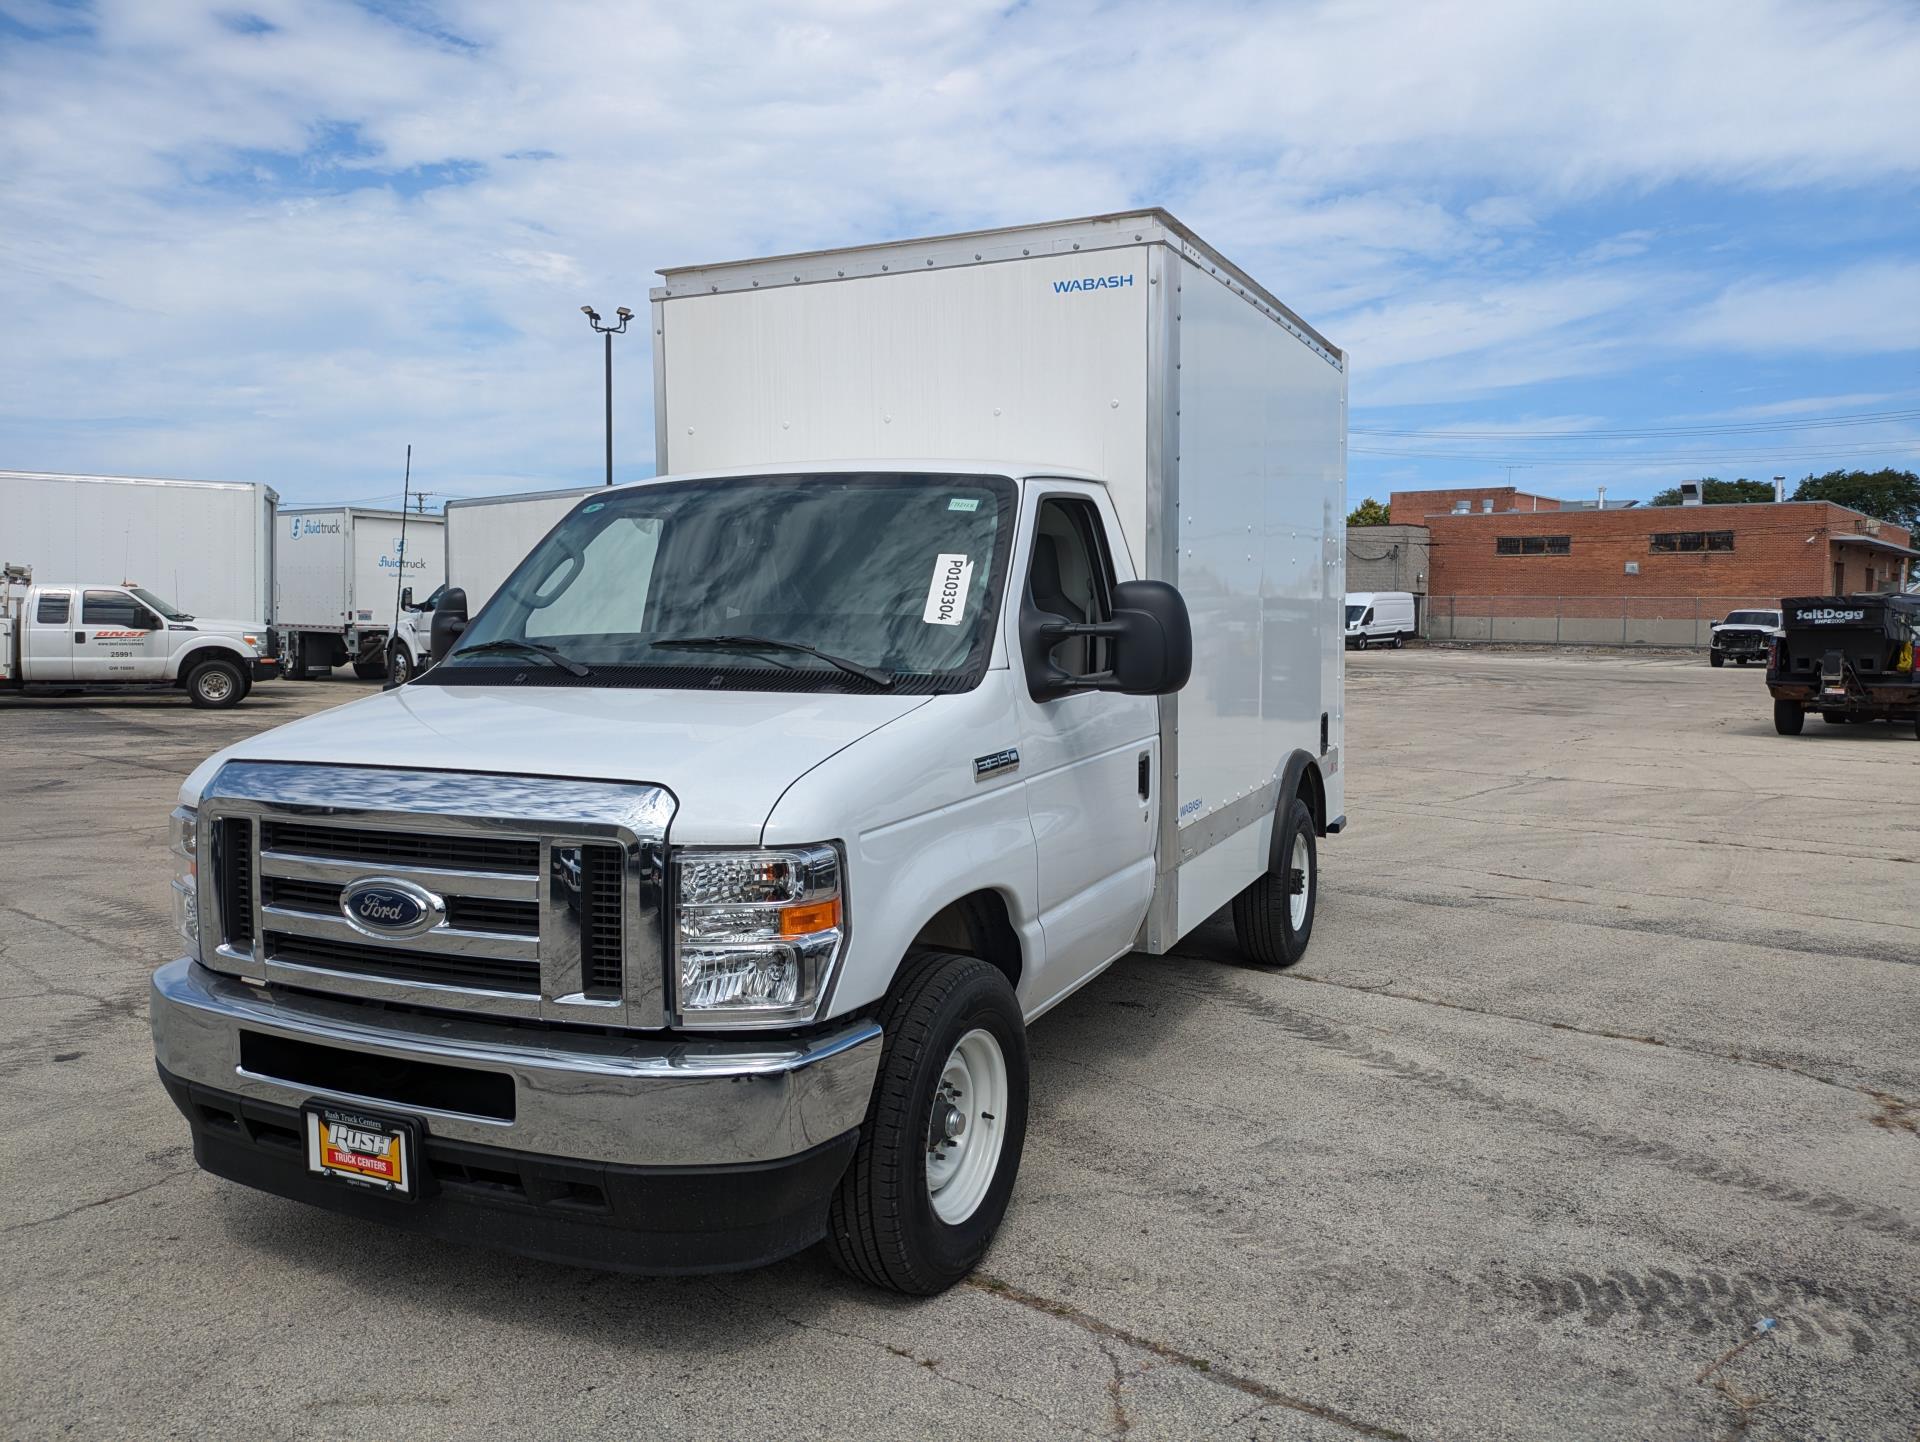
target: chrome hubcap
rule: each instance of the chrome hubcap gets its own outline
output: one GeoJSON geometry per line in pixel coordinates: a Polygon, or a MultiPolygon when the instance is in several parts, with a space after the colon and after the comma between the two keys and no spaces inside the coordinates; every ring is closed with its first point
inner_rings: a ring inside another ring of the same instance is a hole
{"type": "Polygon", "coordinates": [[[1297,931],[1305,924],[1313,880],[1311,873],[1311,856],[1306,835],[1296,834],[1292,851],[1291,870],[1300,880],[1291,890],[1289,898],[1289,911],[1291,926],[1297,931]]]}
{"type": "Polygon", "coordinates": [[[223,700],[230,694],[232,687],[230,678],[221,672],[212,672],[201,679],[200,688],[201,694],[208,700],[223,700]]]}

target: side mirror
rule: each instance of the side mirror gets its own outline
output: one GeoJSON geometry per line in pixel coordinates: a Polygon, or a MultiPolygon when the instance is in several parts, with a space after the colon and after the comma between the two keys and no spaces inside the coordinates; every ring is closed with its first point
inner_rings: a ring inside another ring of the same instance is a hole
{"type": "Polygon", "coordinates": [[[431,653],[436,660],[444,658],[468,626],[467,604],[464,590],[460,588],[448,588],[433,613],[430,630],[431,653]]]}
{"type": "Polygon", "coordinates": [[[413,609],[413,591],[411,587],[404,587],[400,595],[400,606],[404,609],[413,609]]]}
{"type": "Polygon", "coordinates": [[[1179,691],[1188,681],[1192,666],[1192,631],[1186,603],[1176,587],[1162,581],[1136,580],[1115,586],[1113,619],[1097,623],[1077,623],[1027,606],[1020,619],[1020,634],[1030,693],[1036,701],[1047,701],[1081,690],[1113,691],[1131,695],[1163,695],[1179,691]],[[1105,639],[1111,643],[1112,670],[1082,677],[1072,676],[1053,663],[1050,653],[1064,639],[1083,636],[1105,639]]]}

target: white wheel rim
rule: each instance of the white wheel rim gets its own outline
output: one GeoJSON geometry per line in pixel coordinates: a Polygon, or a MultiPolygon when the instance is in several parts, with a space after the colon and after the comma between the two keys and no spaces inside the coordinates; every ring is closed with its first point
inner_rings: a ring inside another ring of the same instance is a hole
{"type": "Polygon", "coordinates": [[[232,687],[231,679],[224,673],[215,671],[202,678],[200,685],[200,692],[205,699],[216,701],[223,700],[230,694],[232,687]]]}
{"type": "Polygon", "coordinates": [[[959,1039],[946,1061],[927,1121],[926,1183],[933,1208],[943,1222],[955,1226],[975,1213],[992,1183],[1003,1146],[1009,1091],[1007,1062],[996,1038],[988,1031],[976,1028],[959,1039]]]}
{"type": "Polygon", "coordinates": [[[1299,891],[1289,896],[1289,911],[1291,926],[1297,932],[1304,924],[1306,920],[1313,882],[1312,871],[1312,859],[1306,836],[1297,832],[1292,849],[1291,869],[1301,875],[1303,883],[1299,891]]]}

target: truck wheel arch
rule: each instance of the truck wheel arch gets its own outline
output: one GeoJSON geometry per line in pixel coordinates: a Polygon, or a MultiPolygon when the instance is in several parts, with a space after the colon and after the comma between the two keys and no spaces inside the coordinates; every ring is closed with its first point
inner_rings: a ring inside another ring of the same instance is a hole
{"type": "Polygon", "coordinates": [[[1304,750],[1295,750],[1289,756],[1282,771],[1276,810],[1283,815],[1296,794],[1305,801],[1312,816],[1316,836],[1325,837],[1327,824],[1325,785],[1317,760],[1304,750]]]}
{"type": "Polygon", "coordinates": [[[251,677],[251,659],[232,646],[212,641],[205,644],[191,647],[178,653],[174,659],[178,669],[172,684],[184,690],[194,669],[210,660],[219,659],[238,667],[244,683],[251,677]]]}
{"type": "Polygon", "coordinates": [[[993,889],[983,889],[962,896],[942,907],[920,927],[901,962],[903,969],[912,955],[925,948],[973,956],[990,963],[1006,977],[1010,986],[1017,990],[1023,968],[1023,949],[1004,896],[993,889]]]}

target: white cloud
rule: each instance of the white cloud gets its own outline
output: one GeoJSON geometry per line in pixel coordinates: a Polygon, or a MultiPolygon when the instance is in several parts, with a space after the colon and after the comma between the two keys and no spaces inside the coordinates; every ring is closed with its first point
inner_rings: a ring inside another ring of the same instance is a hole
{"type": "MultiPolygon", "coordinates": [[[[1920,166],[1920,19],[1904,4],[1636,0],[1550,7],[1523,0],[1180,7],[1135,5],[785,0],[773,5],[411,4],[401,24],[343,0],[227,0],[218,6],[99,0],[93,35],[0,47],[0,464],[264,476],[294,495],[351,494],[416,439],[423,468],[453,492],[589,476],[598,460],[599,351],[576,306],[642,305],[656,266],[1165,202],[1356,353],[1356,401],[1471,394],[1618,365],[1651,302],[1684,314],[1667,343],[1764,348],[1784,337],[1871,350],[1896,345],[1920,272],[1903,262],[1726,289],[1618,240],[1594,248],[1556,243],[1556,210],[1680,182],[1748,189],[1910,185],[1920,166]],[[464,183],[418,187],[453,162],[464,183]]],[[[618,343],[621,456],[643,467],[651,459],[649,354],[643,334],[618,343]]],[[[74,22],[66,8],[2,0],[22,26],[55,31],[74,22]]]]}

